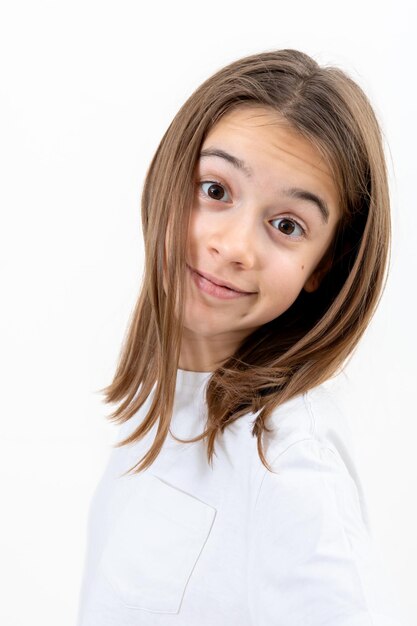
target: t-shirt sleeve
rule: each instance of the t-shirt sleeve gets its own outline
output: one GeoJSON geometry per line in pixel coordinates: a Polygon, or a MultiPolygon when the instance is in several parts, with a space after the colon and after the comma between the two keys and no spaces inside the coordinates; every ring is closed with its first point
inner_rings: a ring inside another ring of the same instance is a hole
{"type": "Polygon", "coordinates": [[[385,582],[381,573],[380,554],[374,549],[373,542],[362,516],[359,498],[354,482],[336,451],[315,439],[305,439],[291,445],[274,460],[272,467],[275,473],[265,472],[259,489],[251,523],[248,563],[248,587],[251,621],[256,626],[367,626],[404,626],[392,611],[392,605],[387,602],[385,582]]]}

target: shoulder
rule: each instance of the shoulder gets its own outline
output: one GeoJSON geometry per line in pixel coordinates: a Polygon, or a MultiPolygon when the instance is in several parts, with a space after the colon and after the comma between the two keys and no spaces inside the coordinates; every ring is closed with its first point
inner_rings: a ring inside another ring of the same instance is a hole
{"type": "Polygon", "coordinates": [[[314,437],[293,443],[274,460],[272,472],[266,471],[259,488],[250,520],[249,568],[252,610],[258,621],[267,624],[273,624],[278,611],[287,616],[286,624],[318,624],[329,623],[342,626],[353,626],[372,623],[395,625],[397,621],[389,621],[390,612],[388,590],[379,554],[364,519],[363,511],[356,487],[337,454],[314,437]]]}
{"type": "Polygon", "coordinates": [[[341,401],[332,384],[325,383],[305,393],[295,397],[277,408],[272,414],[268,425],[273,431],[265,436],[266,457],[276,475],[265,468],[262,474],[259,490],[265,491],[268,485],[277,487],[282,485],[281,475],[286,485],[292,484],[293,480],[298,484],[309,485],[316,498],[321,497],[330,486],[338,492],[338,501],[339,515],[342,504],[354,506],[369,531],[369,514],[363,487],[357,466],[354,443],[349,417],[345,412],[341,401]]]}
{"type": "Polygon", "coordinates": [[[265,623],[273,623],[278,607],[293,618],[288,623],[355,625],[368,623],[371,617],[376,621],[380,615],[385,620],[377,623],[391,624],[389,609],[386,605],[387,587],[381,568],[381,563],[367,520],[367,512],[359,478],[355,468],[351,446],[349,425],[337,398],[329,387],[320,387],[278,408],[272,419],[277,438],[281,437],[281,442],[270,445],[268,458],[272,471],[265,469],[259,483],[250,518],[250,553],[251,599],[254,615],[263,617],[265,623]]]}
{"type": "Polygon", "coordinates": [[[330,383],[325,383],[291,399],[278,407],[272,412],[268,425],[271,429],[271,433],[265,436],[268,461],[273,461],[278,458],[294,445],[310,441],[304,445],[298,445],[295,450],[301,451],[306,447],[314,448],[317,453],[331,453],[337,457],[340,465],[345,467],[346,471],[356,475],[354,442],[350,425],[350,421],[337,394],[330,383]]]}

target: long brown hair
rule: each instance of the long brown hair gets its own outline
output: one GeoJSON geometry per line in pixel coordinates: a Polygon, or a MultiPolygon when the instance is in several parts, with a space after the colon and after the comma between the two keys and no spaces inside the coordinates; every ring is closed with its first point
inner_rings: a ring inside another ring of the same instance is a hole
{"type": "Polygon", "coordinates": [[[157,424],[156,434],[151,447],[130,471],[138,473],[150,466],[159,454],[168,432],[173,408],[183,320],[184,282],[187,226],[195,191],[195,171],[202,143],[210,129],[226,112],[236,107],[256,104],[271,108],[285,118],[289,125],[311,141],[326,158],[339,188],[342,213],[332,245],[325,256],[331,265],[316,291],[307,293],[304,289],[289,309],[248,336],[234,353],[210,375],[206,390],[208,416],[205,432],[188,442],[207,438],[207,462],[212,463],[215,439],[230,423],[249,412],[258,413],[251,433],[256,436],[259,456],[266,468],[271,469],[264,454],[262,435],[268,430],[267,419],[277,406],[333,377],[351,355],[374,313],[385,286],[391,239],[390,210],[386,168],[379,125],[371,105],[362,90],[346,73],[335,67],[320,66],[309,56],[297,50],[286,49],[255,54],[233,62],[210,77],[185,102],[166,131],[149,166],[142,193],[142,220],[145,249],[145,268],[139,297],[131,317],[112,384],[103,389],[106,403],[121,403],[108,419],[121,424],[130,419],[153,391],[149,410],[137,428],[125,439],[114,445],[120,447],[141,439],[157,424]]]}

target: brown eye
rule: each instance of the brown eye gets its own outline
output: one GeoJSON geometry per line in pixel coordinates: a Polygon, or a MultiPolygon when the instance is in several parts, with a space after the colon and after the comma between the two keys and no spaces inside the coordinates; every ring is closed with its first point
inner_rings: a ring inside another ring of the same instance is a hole
{"type": "Polygon", "coordinates": [[[282,220],[279,226],[279,229],[285,234],[292,234],[294,230],[295,226],[295,224],[291,221],[287,219],[283,219],[285,220],[282,220]]]}
{"type": "Polygon", "coordinates": [[[203,190],[205,195],[207,195],[211,198],[215,200],[223,200],[225,195],[227,193],[224,187],[219,183],[212,181],[205,181],[200,183],[202,188],[208,185],[207,191],[203,190]]]}
{"type": "Polygon", "coordinates": [[[292,219],[287,218],[278,218],[274,219],[271,223],[275,222],[279,223],[277,228],[282,234],[290,236],[294,234],[294,231],[299,230],[299,233],[295,232],[295,236],[290,238],[297,239],[302,237],[305,235],[305,231],[303,227],[296,221],[292,219]]]}

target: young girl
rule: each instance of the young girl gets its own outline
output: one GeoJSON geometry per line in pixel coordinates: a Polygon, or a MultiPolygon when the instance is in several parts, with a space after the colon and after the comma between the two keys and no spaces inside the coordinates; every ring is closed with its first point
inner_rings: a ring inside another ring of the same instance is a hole
{"type": "Polygon", "coordinates": [[[361,89],[342,70],[321,66],[296,49],[259,53],[234,62],[205,81],[183,105],[163,137],[147,173],[142,196],[142,217],[146,259],[143,284],[112,384],[106,390],[106,402],[121,403],[110,418],[121,425],[119,440],[91,503],[85,569],[79,607],[79,626],[326,626],[392,626],[399,623],[388,604],[371,536],[360,481],[356,474],[348,425],[324,382],[338,373],[360,340],[376,308],[384,286],[390,242],[389,198],[381,135],[373,110],[361,89]]]}

